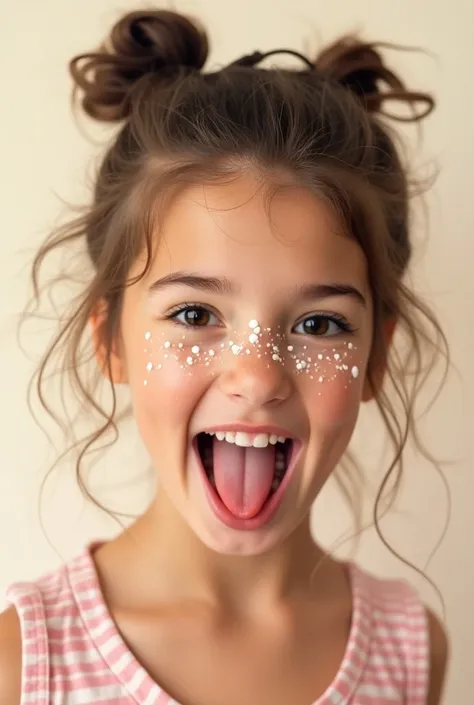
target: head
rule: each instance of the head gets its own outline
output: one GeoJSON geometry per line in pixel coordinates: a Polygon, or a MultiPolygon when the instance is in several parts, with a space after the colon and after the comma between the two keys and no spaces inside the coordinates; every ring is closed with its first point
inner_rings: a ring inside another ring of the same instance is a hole
{"type": "Polygon", "coordinates": [[[422,342],[436,344],[442,336],[434,318],[403,283],[411,255],[408,215],[408,180],[382,109],[389,99],[432,108],[429,96],[410,92],[385,65],[375,46],[344,38],[298,69],[261,68],[258,53],[211,74],[203,71],[209,49],[204,31],[186,18],[166,11],[128,13],[113,29],[108,43],[92,54],[75,57],[70,67],[86,113],[99,120],[120,124],[98,172],[92,206],[42,247],[35,263],[35,277],[46,254],[76,238],[83,242],[93,269],[91,279],[48,354],[39,376],[40,389],[47,364],[63,351],[81,397],[104,416],[100,428],[84,441],[78,464],[79,475],[85,453],[116,423],[115,410],[100,409],[78,363],[77,352],[91,339],[101,376],[110,386],[114,401],[116,385],[128,385],[137,425],[159,475],[161,490],[170,506],[208,546],[223,553],[257,554],[276,546],[303,521],[328,477],[336,472],[347,497],[355,483],[353,473],[344,475],[344,462],[362,402],[377,404],[395,449],[385,482],[393,475],[392,491],[402,474],[402,450],[412,429],[416,384],[423,370],[422,342]],[[285,472],[274,493],[282,495],[263,524],[244,506],[235,522],[213,509],[208,489],[228,480],[203,476],[212,433],[243,433],[239,443],[254,443],[253,430],[281,454],[285,472]],[[405,358],[395,350],[391,339],[396,328],[404,334],[405,358]],[[415,381],[410,387],[406,377],[407,358],[415,363],[415,381]],[[395,393],[398,404],[391,403],[387,382],[395,393]],[[272,435],[291,440],[275,444],[272,435]]]}

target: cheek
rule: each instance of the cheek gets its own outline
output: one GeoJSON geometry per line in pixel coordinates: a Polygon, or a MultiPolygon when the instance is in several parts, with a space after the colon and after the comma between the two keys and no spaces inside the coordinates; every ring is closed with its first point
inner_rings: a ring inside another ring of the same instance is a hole
{"type": "Polygon", "coordinates": [[[153,345],[151,340],[147,340],[141,335],[141,343],[130,348],[127,352],[127,363],[129,383],[136,422],[144,439],[148,446],[156,446],[158,438],[166,438],[171,433],[183,433],[195,407],[216,374],[210,365],[189,363],[190,351],[183,349],[173,350],[153,345]]]}

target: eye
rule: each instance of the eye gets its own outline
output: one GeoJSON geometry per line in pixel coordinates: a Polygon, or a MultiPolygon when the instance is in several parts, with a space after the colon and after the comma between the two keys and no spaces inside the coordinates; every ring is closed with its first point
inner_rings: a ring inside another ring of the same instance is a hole
{"type": "Polygon", "coordinates": [[[186,304],[170,312],[170,314],[166,317],[179,325],[191,328],[201,328],[219,325],[219,320],[215,314],[207,308],[203,306],[191,304],[186,304]]]}
{"type": "Polygon", "coordinates": [[[299,334],[317,337],[331,337],[339,334],[342,332],[354,332],[354,330],[346,319],[341,316],[333,314],[313,314],[300,321],[294,328],[292,332],[299,334]]]}

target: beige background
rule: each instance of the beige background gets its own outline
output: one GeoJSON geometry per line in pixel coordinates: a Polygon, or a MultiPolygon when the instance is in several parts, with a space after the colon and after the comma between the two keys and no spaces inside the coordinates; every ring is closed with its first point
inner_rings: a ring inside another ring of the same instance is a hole
{"type": "MultiPolygon", "coordinates": [[[[238,0],[191,0],[176,5],[203,18],[212,38],[211,64],[230,61],[246,52],[283,46],[308,49],[347,30],[361,30],[365,37],[424,47],[430,55],[393,54],[393,62],[413,85],[434,91],[440,106],[425,126],[423,144],[412,130],[405,129],[414,165],[423,169],[435,160],[442,172],[428,199],[428,219],[417,218],[414,278],[417,289],[431,300],[448,335],[457,372],[452,374],[439,402],[423,422],[425,437],[434,451],[454,462],[445,471],[452,495],[453,515],[445,540],[428,569],[445,598],[453,656],[445,702],[451,705],[472,704],[472,668],[474,664],[474,532],[472,451],[468,444],[473,427],[474,245],[472,99],[474,6],[473,0],[399,0],[395,3],[381,0],[297,0],[238,0]]],[[[95,146],[80,133],[69,112],[69,82],[65,66],[72,54],[93,48],[120,12],[134,5],[116,0],[0,0],[0,57],[1,73],[0,152],[1,156],[0,367],[2,374],[0,468],[0,593],[14,579],[32,578],[73,554],[90,538],[107,536],[116,531],[116,525],[80,500],[71,463],[62,466],[47,486],[42,503],[45,534],[38,519],[39,486],[54,453],[30,417],[25,401],[27,380],[33,364],[19,349],[14,329],[28,290],[28,263],[35,248],[54,221],[68,214],[62,202],[86,199],[88,178],[105,132],[86,124],[95,146]]],[[[387,531],[402,554],[423,567],[442,530],[446,502],[441,483],[429,466],[412,454],[408,456],[406,489],[387,531]]],[[[130,424],[121,442],[93,472],[95,490],[118,508],[139,512],[151,487],[144,454],[130,424]]],[[[439,603],[430,587],[387,553],[370,530],[362,539],[357,557],[374,572],[411,578],[431,605],[439,610],[439,603]]],[[[330,486],[319,502],[315,525],[325,542],[331,542],[349,528],[348,515],[330,486]]],[[[363,412],[357,442],[364,448],[372,484],[381,470],[379,428],[369,409],[363,412]]],[[[29,328],[23,342],[34,359],[47,338],[43,327],[29,328]]]]}

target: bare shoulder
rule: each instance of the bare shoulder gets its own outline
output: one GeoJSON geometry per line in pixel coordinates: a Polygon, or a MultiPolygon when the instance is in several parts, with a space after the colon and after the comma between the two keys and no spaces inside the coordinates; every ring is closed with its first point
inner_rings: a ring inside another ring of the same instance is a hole
{"type": "Polygon", "coordinates": [[[431,610],[426,609],[428,621],[430,648],[430,681],[427,705],[440,705],[442,702],[443,691],[449,656],[449,641],[445,629],[437,616],[431,610]]]}
{"type": "Polygon", "coordinates": [[[16,609],[12,607],[2,614],[0,614],[0,702],[4,705],[20,705],[21,697],[21,677],[22,661],[21,632],[19,619],[16,609]]]}

